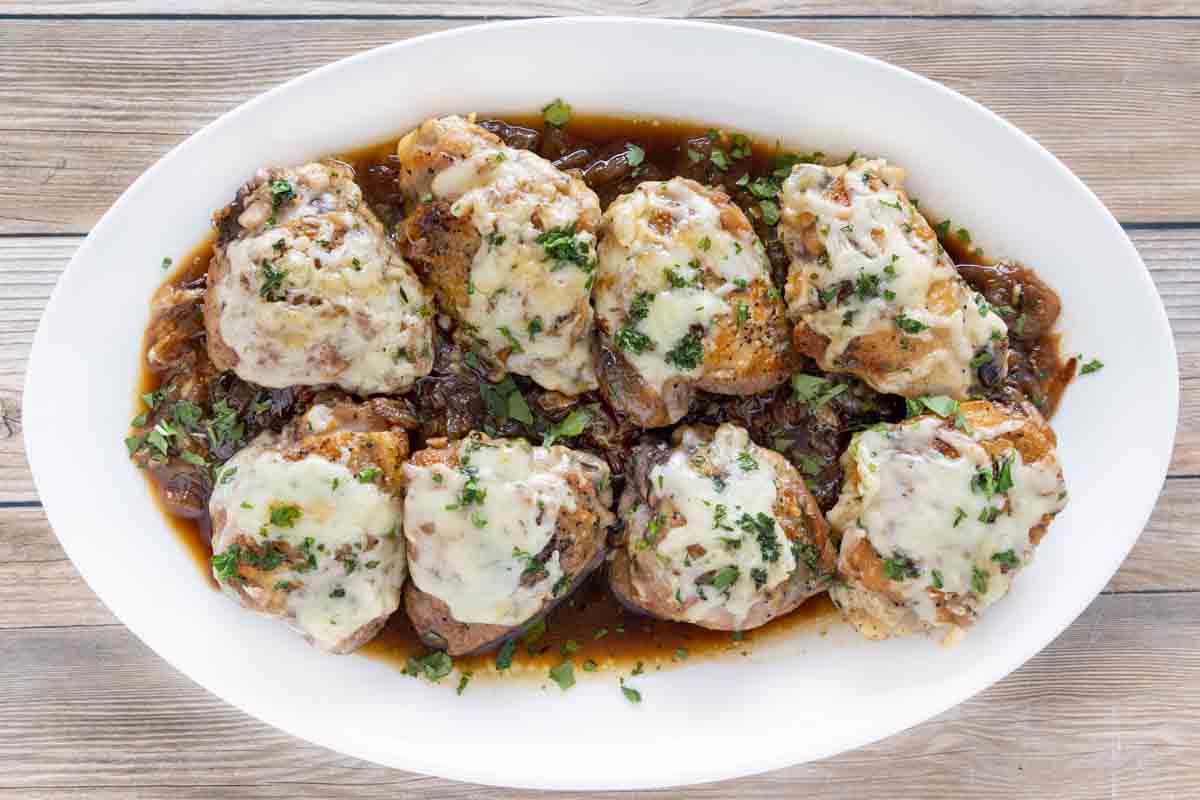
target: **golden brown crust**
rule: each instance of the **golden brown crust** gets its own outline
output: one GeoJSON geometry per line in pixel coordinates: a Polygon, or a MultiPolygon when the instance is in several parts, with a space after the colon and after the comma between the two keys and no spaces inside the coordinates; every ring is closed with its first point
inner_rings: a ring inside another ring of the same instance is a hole
{"type": "Polygon", "coordinates": [[[469,305],[468,289],[472,264],[483,239],[469,219],[460,219],[453,214],[449,203],[442,199],[422,204],[406,218],[400,227],[399,249],[405,258],[434,292],[442,309],[458,318],[469,305]]]}
{"type": "MultiPolygon", "coordinates": [[[[866,603],[842,609],[847,620],[867,638],[884,639],[894,635],[906,635],[921,626],[904,606],[904,598],[886,572],[883,559],[867,538],[863,537],[841,553],[838,565],[839,576],[848,584],[876,595],[874,606],[866,603]]],[[[1040,413],[1032,405],[1008,406],[985,400],[961,402],[958,407],[969,429],[984,431],[1020,421],[1021,427],[977,442],[995,459],[1016,449],[1024,463],[1029,464],[1054,457],[1055,435],[1040,413]]],[[[964,598],[930,587],[925,588],[936,608],[937,622],[965,628],[975,621],[976,613],[964,605],[964,598]]],[[[843,491],[857,492],[859,477],[856,462],[848,451],[842,460],[845,475],[843,491]]],[[[1055,514],[1045,514],[1029,532],[1030,540],[1036,547],[1044,537],[1055,514]]],[[[937,442],[947,457],[955,458],[960,455],[946,444],[937,442]]],[[[945,428],[954,428],[956,420],[939,418],[945,428]]]]}

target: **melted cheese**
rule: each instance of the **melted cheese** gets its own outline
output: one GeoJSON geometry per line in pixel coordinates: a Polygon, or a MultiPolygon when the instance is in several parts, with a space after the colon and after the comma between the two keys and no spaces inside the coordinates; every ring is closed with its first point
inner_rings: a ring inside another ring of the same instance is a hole
{"type": "MultiPolygon", "coordinates": [[[[377,220],[363,213],[361,191],[343,164],[308,164],[284,174],[295,196],[272,211],[271,216],[226,245],[222,254],[228,269],[212,287],[221,338],[237,354],[236,373],[245,380],[273,388],[331,383],[349,391],[364,393],[404,391],[432,368],[433,356],[429,298],[413,272],[387,240],[377,220]],[[272,272],[283,277],[269,281],[272,272]]],[[[249,222],[262,218],[263,192],[269,197],[269,183],[257,190],[242,217],[249,222]]]]}
{"type": "Polygon", "coordinates": [[[796,165],[782,186],[782,234],[794,258],[790,271],[787,296],[789,315],[830,340],[821,366],[832,370],[853,339],[881,331],[893,334],[902,318],[925,327],[909,336],[925,342],[939,335],[945,346],[909,361],[875,388],[888,393],[911,394],[906,388],[946,369],[947,358],[958,367],[944,386],[924,386],[917,393],[946,393],[962,399],[972,384],[970,360],[991,341],[1008,335],[1004,321],[963,282],[930,227],[900,187],[902,173],[883,160],[858,160],[851,166],[826,167],[813,164],[796,165]],[[857,290],[844,298],[822,302],[821,293],[835,293],[847,282],[857,290]],[[813,234],[822,247],[810,247],[813,234]]]}
{"type": "Polygon", "coordinates": [[[727,423],[718,428],[710,443],[688,430],[681,447],[672,452],[667,462],[655,467],[650,474],[651,493],[649,507],[641,506],[635,512],[635,528],[657,530],[657,539],[653,545],[634,539],[628,545],[634,553],[651,545],[662,569],[668,576],[677,602],[683,606],[683,618],[696,623],[723,609],[740,622],[768,590],[787,580],[798,563],[775,513],[777,475],[766,451],[751,442],[745,429],[727,423]],[[745,520],[768,520],[776,545],[764,547],[755,526],[745,520]],[[719,590],[712,585],[713,576],[730,575],[736,569],[736,579],[719,590]],[[679,516],[660,517],[663,501],[674,507],[679,516]],[[721,477],[717,482],[708,474],[714,471],[721,477]]]}
{"type": "Polygon", "coordinates": [[[976,428],[971,435],[947,427],[943,419],[924,417],[898,425],[865,431],[856,437],[846,457],[854,461],[858,482],[844,490],[828,519],[842,534],[842,554],[850,552],[862,537],[866,537],[882,559],[908,560],[917,575],[890,582],[925,625],[937,625],[935,605],[928,589],[940,580],[942,592],[962,596],[976,613],[1007,594],[1017,571],[1033,557],[1034,548],[1029,532],[1046,514],[1055,514],[1065,506],[1065,485],[1056,459],[1051,456],[1026,465],[1015,448],[1000,457],[1010,459],[1011,489],[988,496],[975,481],[979,469],[992,473],[995,461],[978,442],[999,437],[1022,426],[1019,419],[988,429],[976,428]],[[934,446],[938,441],[950,446],[959,456],[947,457],[934,446]],[[1017,563],[1005,571],[1001,569],[1008,556],[993,557],[1011,552],[1017,563]],[[992,516],[986,509],[1000,509],[992,522],[982,521],[992,516]]]}
{"type": "Polygon", "coordinates": [[[225,522],[213,535],[214,554],[223,552],[243,537],[260,544],[282,543],[313,556],[315,569],[280,569],[267,576],[273,586],[245,587],[250,594],[261,596],[281,581],[294,586],[286,594],[286,613],[294,627],[311,638],[320,647],[331,651],[367,623],[391,613],[399,606],[401,587],[406,575],[405,556],[398,537],[403,503],[372,483],[359,482],[347,466],[313,455],[289,462],[272,446],[275,437],[266,433],[234,456],[221,471],[230,479],[218,481],[210,501],[210,512],[215,520],[223,515],[225,522]],[[271,524],[272,510],[292,505],[300,512],[289,525],[271,524]]]}
{"type": "Polygon", "coordinates": [[[459,218],[468,218],[483,240],[472,262],[467,308],[460,311],[473,336],[492,354],[508,351],[506,369],[530,377],[545,388],[573,395],[598,387],[590,348],[593,314],[589,301],[595,246],[594,222],[599,216],[599,199],[578,177],[564,173],[533,152],[511,148],[460,117],[449,117],[432,122],[445,129],[441,135],[458,136],[469,151],[435,176],[430,189],[435,198],[452,201],[452,213],[459,218]],[[574,226],[574,245],[586,254],[584,265],[553,260],[537,238],[545,232],[574,226]]]}
{"type": "Polygon", "coordinates": [[[660,391],[668,379],[697,374],[701,365],[685,370],[666,356],[694,327],[708,331],[714,319],[734,311],[725,298],[741,285],[770,280],[770,268],[764,249],[748,222],[729,231],[722,223],[722,214],[741,214],[732,203],[720,208],[697,183],[680,177],[664,182],[643,182],[632,192],[617,198],[606,210],[603,223],[604,236],[599,249],[598,277],[604,277],[596,294],[597,313],[610,336],[629,324],[652,340],[654,347],[639,354],[626,348],[624,355],[648,384],[660,391]],[[628,310],[641,293],[653,294],[645,320],[631,322],[628,310]],[[684,286],[673,286],[667,271],[672,272],[684,286]]]}
{"type": "Polygon", "coordinates": [[[546,575],[535,581],[522,583],[522,573],[549,544],[556,531],[560,512],[576,510],[575,495],[565,477],[579,469],[580,455],[560,446],[534,447],[523,440],[492,440],[485,442],[473,438],[457,443],[458,468],[439,463],[424,466],[409,462],[404,468],[408,484],[404,523],[413,580],[420,589],[446,603],[456,621],[518,626],[542,609],[565,577],[556,549],[541,567],[546,575]]]}

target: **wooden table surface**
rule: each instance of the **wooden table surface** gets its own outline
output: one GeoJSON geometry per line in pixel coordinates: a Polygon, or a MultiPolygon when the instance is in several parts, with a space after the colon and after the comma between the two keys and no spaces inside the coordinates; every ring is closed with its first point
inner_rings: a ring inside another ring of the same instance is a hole
{"type": "MultiPolygon", "coordinates": [[[[307,69],[377,45],[498,16],[610,13],[705,17],[807,37],[874,55],[929,76],[986,104],[1040,140],[1090,185],[1129,231],[1166,303],[1179,353],[1183,394],[1175,454],[1157,508],[1138,544],[1108,588],[1060,638],[1018,671],[978,697],[908,732],[829,760],[687,791],[701,797],[945,797],[1198,798],[1200,794],[1200,275],[1200,7],[1197,0],[724,0],[600,0],[447,1],[245,0],[0,0],[0,429],[0,798],[47,798],[510,797],[529,796],[388,770],[297,741],[229,707],[168,666],[120,625],[80,579],[47,525],[25,461],[19,421],[23,375],[36,323],[57,277],[89,228],[133,179],[179,141],[226,110],[307,69]]],[[[666,798],[683,792],[639,793],[666,798]]]]}

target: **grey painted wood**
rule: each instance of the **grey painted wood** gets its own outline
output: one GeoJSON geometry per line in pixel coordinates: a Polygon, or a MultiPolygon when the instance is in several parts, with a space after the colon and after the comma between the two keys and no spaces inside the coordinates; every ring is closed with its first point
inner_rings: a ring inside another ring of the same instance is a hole
{"type": "MultiPolygon", "coordinates": [[[[462,23],[402,20],[5,21],[0,27],[0,139],[0,233],[86,232],[119,193],[167,149],[236,104],[313,67],[377,46],[462,23]]],[[[880,57],[943,82],[980,101],[1033,135],[1079,174],[1123,222],[1200,220],[1200,20],[872,20],[779,20],[739,23],[814,39],[880,57]]],[[[751,83],[771,76],[746,76],[751,83]]]]}
{"type": "Polygon", "coordinates": [[[1138,0],[1134,3],[1111,0],[891,0],[839,2],[835,0],[755,0],[747,3],[734,0],[539,0],[517,4],[493,0],[460,0],[452,3],[429,0],[396,3],[385,0],[40,0],[0,0],[0,13],[42,15],[100,14],[113,15],[236,15],[280,16],[481,17],[491,18],[596,14],[680,17],[737,17],[871,16],[884,15],[923,16],[969,15],[997,16],[1016,15],[1063,16],[1069,15],[1158,16],[1196,15],[1195,5],[1184,0],[1138,0]]]}
{"type": "MultiPolygon", "coordinates": [[[[697,787],[685,793],[689,797],[836,798],[888,797],[899,798],[969,797],[973,800],[1027,798],[1195,798],[1200,764],[1200,593],[1102,596],[1051,646],[996,686],[931,721],[879,743],[830,759],[741,780],[697,787]]],[[[121,627],[0,630],[0,798],[329,798],[521,798],[534,793],[490,789],[388,770],[291,739],[214,698],[171,669],[121,627]]],[[[685,792],[637,792],[634,797],[671,798],[685,792]]],[[[613,793],[588,797],[629,797],[613,793]]]]}

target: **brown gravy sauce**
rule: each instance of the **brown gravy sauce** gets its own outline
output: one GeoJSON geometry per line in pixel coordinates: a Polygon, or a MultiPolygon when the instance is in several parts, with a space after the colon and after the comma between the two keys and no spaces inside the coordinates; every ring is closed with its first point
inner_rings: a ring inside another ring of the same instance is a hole
{"type": "MultiPolygon", "coordinates": [[[[686,624],[655,620],[627,611],[610,595],[600,569],[547,617],[545,634],[535,642],[518,641],[511,672],[546,679],[546,669],[561,662],[568,647],[578,674],[591,661],[598,671],[653,671],[684,662],[720,656],[748,655],[754,646],[784,636],[823,635],[838,620],[838,612],[826,594],[811,599],[795,611],[741,635],[686,624]]],[[[573,116],[561,149],[584,170],[603,168],[605,162],[632,140],[645,150],[645,169],[637,180],[664,179],[676,173],[682,146],[703,136],[710,126],[687,122],[596,116],[573,116]],[[577,146],[578,153],[569,151],[578,139],[590,144],[577,146]]],[[[1050,418],[1075,372],[1075,358],[1062,359],[1058,333],[1044,332],[1028,341],[1018,338],[1013,344],[1017,372],[1024,374],[1025,392],[1050,418]]],[[[208,517],[188,518],[173,514],[163,499],[160,483],[147,471],[151,493],[175,535],[195,561],[201,580],[218,590],[210,565],[212,553],[208,517]]],[[[357,652],[402,668],[410,657],[426,653],[404,612],[394,613],[382,633],[357,652]]],[[[167,272],[164,285],[181,286],[205,277],[216,237],[211,232],[167,272]]],[[[385,164],[395,149],[397,138],[333,156],[354,166],[361,183],[372,168],[385,164]]],[[[1012,289],[1006,282],[1036,281],[1033,271],[1015,264],[1010,273],[992,281],[987,289],[966,277],[976,288],[991,297],[1012,289]]],[[[956,263],[995,267],[951,232],[944,241],[956,263]]],[[[754,142],[751,156],[743,162],[753,176],[766,172],[777,146],[754,142]]],[[[162,376],[150,369],[145,355],[152,344],[149,329],[143,344],[138,396],[158,388],[162,376]]],[[[495,653],[455,659],[455,667],[478,676],[494,672],[495,653]]],[[[541,132],[543,125],[540,116],[502,115],[508,125],[541,132]]],[[[618,190],[616,186],[598,189],[604,207],[618,190]]],[[[369,187],[363,186],[369,202],[373,199],[369,187]]],[[[387,223],[387,209],[377,209],[387,223]]],[[[736,173],[718,178],[733,179],[736,173]]]]}

